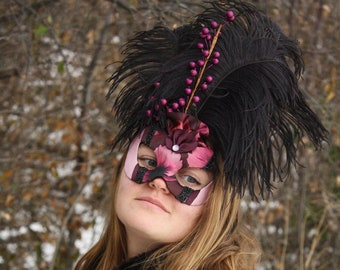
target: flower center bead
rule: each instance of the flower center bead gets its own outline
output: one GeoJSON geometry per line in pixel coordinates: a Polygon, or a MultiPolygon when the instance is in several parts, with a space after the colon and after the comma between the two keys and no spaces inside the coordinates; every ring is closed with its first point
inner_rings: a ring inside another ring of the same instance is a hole
{"type": "Polygon", "coordinates": [[[177,145],[173,145],[172,148],[173,151],[176,152],[179,150],[179,145],[175,144],[177,145]]]}

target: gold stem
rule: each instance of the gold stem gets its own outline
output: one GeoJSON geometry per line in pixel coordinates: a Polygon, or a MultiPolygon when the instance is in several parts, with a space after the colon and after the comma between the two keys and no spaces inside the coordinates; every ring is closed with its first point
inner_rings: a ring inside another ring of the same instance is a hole
{"type": "Polygon", "coordinates": [[[210,58],[214,48],[216,44],[221,31],[222,25],[223,24],[220,24],[214,37],[212,41],[211,46],[209,50],[209,54],[208,55],[200,72],[194,88],[191,94],[186,107],[185,109],[185,113],[187,113],[188,110],[194,96],[198,89],[200,82],[205,71],[206,66],[210,58]]]}

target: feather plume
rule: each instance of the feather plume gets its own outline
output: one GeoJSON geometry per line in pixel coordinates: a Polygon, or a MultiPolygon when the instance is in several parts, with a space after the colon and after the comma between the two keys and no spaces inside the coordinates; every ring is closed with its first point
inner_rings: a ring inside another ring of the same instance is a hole
{"type": "Polygon", "coordinates": [[[207,90],[198,92],[201,102],[189,104],[189,113],[208,125],[210,132],[210,139],[214,149],[223,160],[224,166],[225,184],[233,186],[235,192],[242,195],[247,188],[253,199],[257,197],[255,190],[257,184],[262,197],[272,189],[271,180],[284,180],[297,162],[296,157],[297,145],[302,142],[302,137],[307,136],[316,148],[321,148],[322,141],[326,140],[327,132],[316,115],[309,107],[297,83],[303,71],[303,63],[300,50],[296,42],[283,34],[280,28],[267,17],[255,9],[252,5],[243,2],[213,1],[192,22],[173,30],[163,27],[156,27],[148,31],[138,33],[134,38],[125,45],[123,52],[125,57],[120,66],[110,79],[112,83],[108,97],[119,88],[120,91],[114,105],[117,120],[120,125],[120,131],[115,140],[115,144],[127,144],[147,125],[156,124],[164,128],[166,117],[166,108],[156,106],[161,99],[166,99],[168,103],[175,102],[183,96],[189,71],[188,62],[200,59],[201,53],[197,48],[202,27],[209,25],[213,20],[223,25],[214,50],[220,53],[219,63],[206,69],[204,76],[211,75],[214,79],[207,90]],[[235,20],[231,23],[227,23],[225,15],[229,9],[235,13],[235,20]],[[146,116],[146,110],[151,110],[152,114],[158,118],[146,116]]]}

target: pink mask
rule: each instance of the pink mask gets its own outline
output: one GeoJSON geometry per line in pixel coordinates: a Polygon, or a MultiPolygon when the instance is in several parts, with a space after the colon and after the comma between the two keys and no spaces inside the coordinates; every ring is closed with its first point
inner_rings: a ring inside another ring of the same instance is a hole
{"type": "Polygon", "coordinates": [[[146,127],[138,137],[134,139],[130,145],[127,155],[124,168],[127,177],[133,181],[140,184],[152,181],[157,178],[162,178],[165,182],[170,193],[172,193],[177,200],[188,205],[200,205],[205,203],[213,185],[213,181],[209,179],[209,183],[200,188],[190,188],[187,182],[179,179],[192,177],[188,175],[180,176],[182,171],[188,168],[196,168],[206,170],[212,173],[214,165],[214,155],[213,150],[206,145],[205,141],[209,134],[209,130],[207,126],[192,116],[182,113],[168,113],[167,124],[167,133],[152,126],[146,127]],[[145,166],[140,162],[138,154],[139,148],[142,144],[153,150],[154,159],[150,161],[152,166],[145,166]]]}

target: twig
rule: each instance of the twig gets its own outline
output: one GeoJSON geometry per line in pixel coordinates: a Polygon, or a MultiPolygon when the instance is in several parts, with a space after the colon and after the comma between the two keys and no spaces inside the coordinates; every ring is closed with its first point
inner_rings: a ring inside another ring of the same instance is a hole
{"type": "Polygon", "coordinates": [[[327,212],[328,212],[326,206],[323,211],[322,215],[317,227],[315,235],[313,239],[311,247],[306,260],[305,263],[305,267],[307,270],[310,264],[316,248],[320,240],[321,236],[321,230],[325,220],[327,212]]]}
{"type": "Polygon", "coordinates": [[[116,4],[130,13],[132,13],[136,11],[135,8],[128,5],[122,1],[118,0],[110,0],[108,1],[116,4]]]}
{"type": "Polygon", "coordinates": [[[306,197],[306,175],[303,175],[300,171],[299,176],[299,178],[300,194],[299,193],[300,198],[298,222],[299,225],[298,229],[299,249],[299,269],[302,270],[304,269],[304,249],[306,221],[305,213],[306,197]]]}
{"type": "Polygon", "coordinates": [[[283,248],[282,249],[281,258],[279,268],[280,270],[284,270],[285,268],[285,261],[286,253],[288,245],[289,230],[290,220],[290,199],[289,192],[287,192],[286,204],[284,219],[285,219],[284,236],[283,248]]]}

